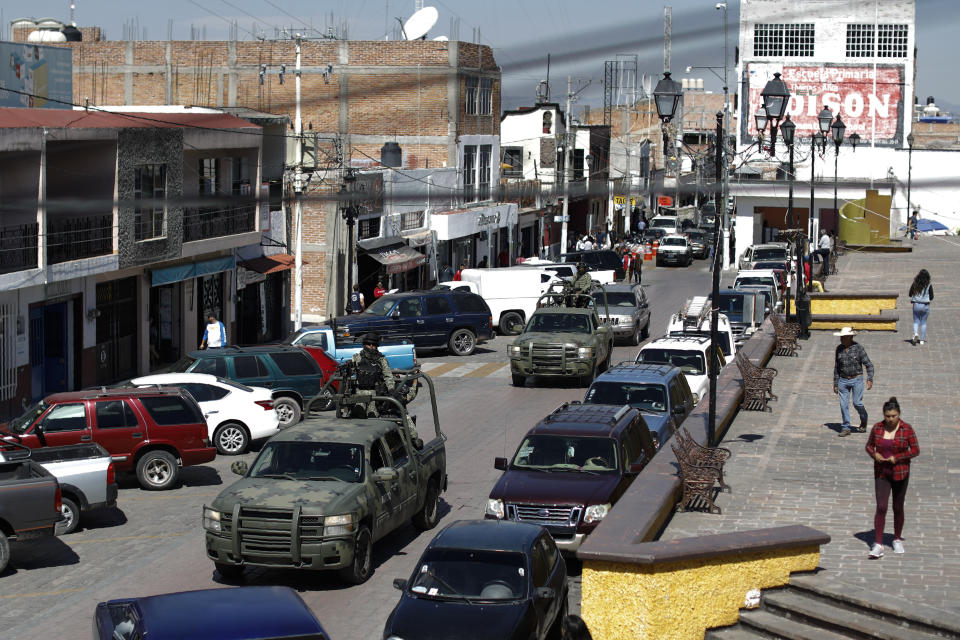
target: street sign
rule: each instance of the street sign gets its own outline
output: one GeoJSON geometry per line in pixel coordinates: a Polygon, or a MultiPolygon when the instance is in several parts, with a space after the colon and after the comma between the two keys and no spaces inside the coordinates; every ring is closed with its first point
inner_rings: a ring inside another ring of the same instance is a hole
{"type": "Polygon", "coordinates": [[[661,195],[663,196],[658,196],[658,204],[661,206],[672,206],[673,202],[673,198],[670,196],[661,195]]]}
{"type": "Polygon", "coordinates": [[[614,204],[622,205],[626,204],[626,197],[624,196],[614,196],[613,201],[614,199],[614,204]]]}
{"type": "Polygon", "coordinates": [[[569,216],[557,215],[556,214],[553,218],[554,223],[555,222],[569,222],[569,216]]]}

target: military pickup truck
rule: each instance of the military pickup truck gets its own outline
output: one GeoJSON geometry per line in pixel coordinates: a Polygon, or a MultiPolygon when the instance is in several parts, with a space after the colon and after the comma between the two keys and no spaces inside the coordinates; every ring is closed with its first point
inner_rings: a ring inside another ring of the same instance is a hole
{"type": "Polygon", "coordinates": [[[0,574],[4,571],[10,559],[10,541],[20,541],[55,536],[55,525],[61,520],[61,491],[57,480],[52,474],[30,458],[30,449],[18,443],[3,441],[2,446],[6,456],[0,462],[0,574]]]}
{"type": "Polygon", "coordinates": [[[206,533],[206,552],[223,579],[240,579],[246,566],[311,570],[337,570],[344,581],[355,584],[365,582],[372,573],[372,547],[375,542],[410,521],[420,530],[432,529],[439,521],[439,495],[447,487],[445,437],[441,431],[433,383],[428,376],[418,372],[402,383],[413,387],[420,379],[428,386],[435,434],[427,444],[413,434],[413,421],[403,401],[391,396],[375,396],[372,392],[350,391],[351,384],[339,385],[348,391],[334,395],[335,411],[316,418],[309,414],[303,422],[270,438],[251,465],[238,460],[230,468],[244,477],[220,493],[203,511],[202,523],[206,533]],[[375,406],[380,417],[364,417],[375,406]]]}
{"type": "Polygon", "coordinates": [[[513,385],[523,387],[528,376],[576,378],[581,386],[588,386],[596,376],[608,367],[613,347],[614,335],[610,326],[609,311],[603,286],[595,283],[591,294],[573,293],[566,282],[552,287],[539,300],[538,307],[527,323],[523,331],[508,348],[513,385]],[[598,304],[602,305],[603,321],[598,311],[598,304]],[[599,293],[599,302],[593,297],[599,293]]]}

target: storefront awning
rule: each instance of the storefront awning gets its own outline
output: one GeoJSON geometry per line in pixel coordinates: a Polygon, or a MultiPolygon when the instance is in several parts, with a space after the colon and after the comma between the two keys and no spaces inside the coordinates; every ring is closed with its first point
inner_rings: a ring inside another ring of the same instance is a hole
{"type": "Polygon", "coordinates": [[[365,247],[363,242],[359,243],[361,248],[370,256],[385,266],[388,274],[402,273],[426,263],[426,256],[418,252],[404,243],[395,241],[383,246],[373,246],[381,244],[383,239],[379,242],[368,242],[365,247]]]}
{"type": "MultiPolygon", "coordinates": [[[[288,254],[276,254],[269,256],[262,256],[248,260],[242,261],[238,263],[241,267],[266,275],[294,268],[295,264],[295,256],[288,254]]],[[[304,261],[303,264],[309,264],[304,261]]]]}
{"type": "Polygon", "coordinates": [[[231,255],[203,261],[178,265],[151,271],[151,286],[156,286],[173,283],[215,273],[234,270],[236,266],[235,257],[231,255]]]}

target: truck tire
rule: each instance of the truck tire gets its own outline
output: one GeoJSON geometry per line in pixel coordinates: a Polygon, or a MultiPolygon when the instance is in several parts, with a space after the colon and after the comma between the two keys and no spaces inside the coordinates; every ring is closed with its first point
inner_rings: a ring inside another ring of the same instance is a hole
{"type": "Polygon", "coordinates": [[[75,501],[63,495],[62,500],[61,512],[65,519],[55,524],[55,535],[59,536],[71,533],[77,529],[79,524],[81,510],[75,501]]]}
{"type": "Polygon", "coordinates": [[[472,355],[476,347],[476,337],[473,332],[465,328],[461,328],[452,332],[448,342],[450,352],[459,356],[467,356],[472,355]]]}
{"type": "Polygon", "coordinates": [[[5,534],[0,530],[0,573],[2,573],[6,568],[10,558],[10,551],[9,542],[5,534]]]}
{"type": "Polygon", "coordinates": [[[223,580],[230,582],[238,582],[243,579],[244,569],[242,565],[231,564],[215,562],[214,565],[216,570],[220,575],[223,580]]]}
{"type": "Polygon", "coordinates": [[[499,327],[501,335],[516,335],[522,332],[524,324],[522,316],[518,313],[513,311],[502,313],[500,320],[499,327]]]}
{"type": "Polygon", "coordinates": [[[296,400],[285,395],[274,400],[274,408],[279,420],[279,428],[284,429],[298,424],[302,415],[300,407],[296,400]]]}
{"type": "Polygon", "coordinates": [[[351,565],[340,570],[339,574],[342,580],[350,584],[361,584],[367,581],[372,573],[372,538],[369,528],[365,525],[361,525],[357,535],[355,544],[354,557],[351,565]]]}
{"type": "Polygon", "coordinates": [[[418,530],[423,531],[429,530],[435,527],[439,520],[439,488],[437,480],[431,479],[428,484],[423,508],[414,515],[412,519],[412,523],[418,530]]]}
{"type": "Polygon", "coordinates": [[[144,454],[136,464],[136,474],[141,487],[148,490],[165,490],[173,487],[179,475],[179,467],[175,458],[169,452],[162,450],[151,450],[144,454]]]}
{"type": "Polygon", "coordinates": [[[649,316],[647,322],[644,326],[642,330],[641,337],[642,339],[646,339],[649,338],[650,318],[649,320],[649,316]]]}
{"type": "Polygon", "coordinates": [[[518,387],[524,387],[526,382],[526,376],[519,374],[512,374],[512,382],[513,386],[518,387]]]}
{"type": "Polygon", "coordinates": [[[244,453],[248,447],[250,442],[250,438],[244,426],[237,422],[226,422],[217,427],[214,433],[214,440],[218,453],[224,455],[238,455],[244,453]]]}
{"type": "Polygon", "coordinates": [[[636,346],[641,342],[641,334],[642,330],[638,323],[635,327],[634,331],[631,336],[629,341],[631,345],[636,346]]]}

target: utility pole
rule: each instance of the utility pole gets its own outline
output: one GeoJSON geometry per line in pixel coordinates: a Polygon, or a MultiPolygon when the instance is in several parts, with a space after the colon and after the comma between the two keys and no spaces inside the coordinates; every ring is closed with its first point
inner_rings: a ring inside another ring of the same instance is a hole
{"type": "MultiPolygon", "coordinates": [[[[709,369],[709,407],[707,441],[707,446],[714,446],[716,434],[717,379],[719,372],[717,352],[719,340],[718,325],[718,315],[721,253],[717,244],[723,242],[720,223],[721,218],[718,211],[714,218],[714,245],[712,271],[712,287],[711,310],[709,369]]],[[[716,116],[716,133],[717,139],[715,161],[715,197],[722,194],[721,172],[723,171],[722,163],[724,158],[724,146],[720,143],[720,139],[723,134],[724,120],[724,112],[718,112],[716,116]]]]}
{"type": "MultiPolygon", "coordinates": [[[[733,255],[726,255],[730,253],[727,238],[730,234],[734,219],[732,215],[728,213],[727,209],[729,197],[729,172],[728,167],[724,166],[722,176],[722,189],[721,193],[722,203],[716,203],[718,208],[717,212],[719,216],[722,210],[723,227],[725,234],[722,253],[724,258],[722,266],[733,264],[733,255]],[[719,210],[720,205],[724,208],[719,210]]],[[[724,23],[724,116],[723,139],[724,151],[728,143],[730,116],[730,105],[728,75],[728,11],[727,2],[717,4],[718,9],[722,7],[724,23]]],[[[722,158],[726,159],[725,152],[722,158]]]]}
{"type": "Polygon", "coordinates": [[[301,36],[298,32],[295,37],[296,43],[295,90],[296,109],[295,114],[295,151],[296,163],[294,179],[296,236],[295,240],[294,293],[294,330],[300,330],[302,326],[303,286],[302,251],[303,218],[302,197],[306,181],[303,173],[302,152],[301,86],[301,36]]]}
{"type": "MultiPolygon", "coordinates": [[[[630,126],[630,113],[628,109],[624,109],[623,116],[623,125],[625,157],[626,182],[624,211],[626,212],[624,218],[625,222],[624,227],[624,234],[629,235],[632,218],[632,206],[631,199],[633,190],[631,168],[631,161],[630,126]]],[[[615,222],[613,227],[616,228],[615,222]]]]}
{"type": "Polygon", "coordinates": [[[572,91],[572,77],[568,75],[568,83],[566,107],[564,142],[563,196],[560,254],[567,253],[568,218],[569,210],[569,173],[571,161],[571,156],[570,147],[572,146],[570,131],[572,123],[571,111],[572,91]]]}

